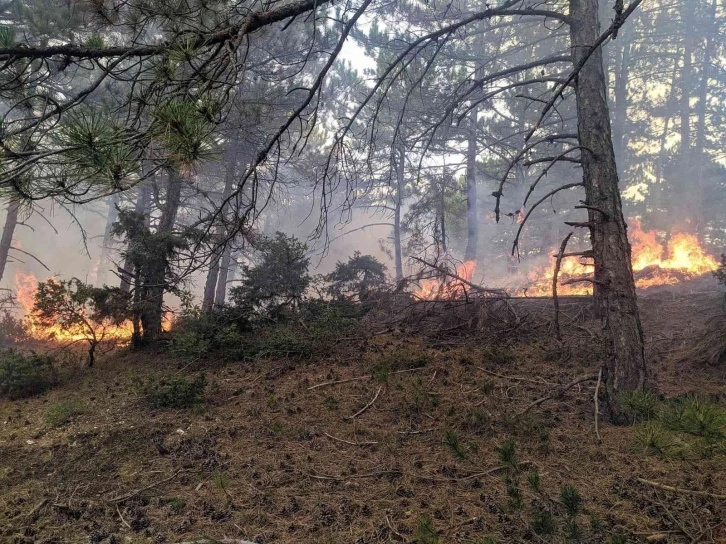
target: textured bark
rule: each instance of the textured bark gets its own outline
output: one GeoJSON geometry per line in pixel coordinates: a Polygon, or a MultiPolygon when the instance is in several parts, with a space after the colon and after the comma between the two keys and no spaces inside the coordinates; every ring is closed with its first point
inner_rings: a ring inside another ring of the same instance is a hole
{"type": "Polygon", "coordinates": [[[630,71],[630,61],[632,44],[631,33],[630,29],[626,27],[621,32],[619,40],[621,46],[618,50],[618,56],[615,76],[614,97],[613,126],[613,143],[616,160],[619,165],[624,160],[624,153],[627,148],[627,132],[626,128],[627,120],[628,98],[628,91],[627,87],[630,71]]]}
{"type": "MultiPolygon", "coordinates": [[[[605,366],[605,405],[613,422],[620,422],[627,419],[617,402],[618,393],[643,389],[646,376],[643,337],[631,264],[631,251],[627,235],[627,227],[623,216],[607,101],[607,90],[603,67],[602,48],[594,52],[578,76],[576,90],[579,135],[582,152],[583,179],[587,197],[590,230],[595,266],[594,280],[597,286],[594,302],[603,322],[603,327],[609,351],[605,366]]],[[[571,32],[573,62],[576,66],[590,50],[593,43],[601,33],[598,15],[598,0],[570,0],[571,32]]]]}
{"type": "Polygon", "coordinates": [[[477,145],[477,130],[478,108],[474,107],[470,115],[469,132],[468,136],[467,153],[466,181],[467,185],[467,243],[465,253],[465,261],[477,260],[478,230],[477,196],[476,173],[477,145]]]}
{"type": "MultiPolygon", "coordinates": [[[[212,257],[207,275],[203,294],[202,311],[209,312],[213,309],[217,292],[217,288],[220,272],[220,262],[226,250],[226,245],[217,249],[212,257]]],[[[236,159],[228,154],[226,163],[225,182],[222,197],[222,202],[230,196],[235,176],[236,166],[236,159]]],[[[225,235],[224,227],[220,226],[216,230],[215,238],[220,239],[225,235]]]]}
{"type": "MultiPolygon", "coordinates": [[[[167,255],[158,252],[153,260],[149,258],[143,281],[144,285],[142,298],[143,310],[141,317],[144,341],[149,341],[158,337],[162,331],[163,307],[163,297],[167,287],[166,273],[167,269],[167,255]]],[[[172,235],[181,199],[182,180],[178,172],[169,168],[165,202],[156,232],[157,235],[172,235]]]]}
{"type": "Polygon", "coordinates": [[[227,291],[228,280],[230,279],[230,268],[232,260],[232,247],[227,246],[223,254],[219,269],[218,279],[216,289],[214,304],[217,307],[221,307],[225,304],[227,291]]]}
{"type": "Polygon", "coordinates": [[[7,264],[9,253],[11,247],[15,229],[17,225],[19,212],[20,202],[16,200],[11,200],[7,208],[7,213],[6,220],[1,239],[0,240],[0,281],[3,277],[7,264]]]}

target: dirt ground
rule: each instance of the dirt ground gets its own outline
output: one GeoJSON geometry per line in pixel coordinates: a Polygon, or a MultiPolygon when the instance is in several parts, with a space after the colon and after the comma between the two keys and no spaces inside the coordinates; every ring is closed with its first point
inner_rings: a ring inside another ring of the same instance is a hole
{"type": "MultiPolygon", "coordinates": [[[[726,542],[726,500],[725,456],[682,460],[646,454],[633,446],[636,427],[600,425],[600,441],[595,434],[593,397],[596,381],[583,382],[560,398],[545,402],[520,415],[528,405],[578,376],[597,373],[598,361],[591,324],[582,313],[564,320],[565,344],[555,341],[551,323],[495,342],[466,330],[449,337],[413,332],[411,327],[377,327],[370,322],[352,338],[344,338],[327,355],[306,361],[281,360],[240,363],[192,362],[175,359],[162,351],[110,354],[90,370],[78,371],[43,396],[19,401],[0,401],[0,543],[190,542],[200,539],[244,539],[261,543],[409,543],[564,542],[726,542]],[[168,375],[195,376],[204,371],[209,383],[203,405],[185,410],[151,410],[140,387],[145,380],[168,375]],[[79,408],[66,424],[51,425],[48,416],[56,405],[71,401],[79,408]],[[562,488],[577,489],[583,506],[572,516],[563,507],[562,488]],[[414,368],[381,367],[401,354],[420,354],[422,363],[414,368]],[[514,440],[517,462],[508,465],[500,446],[514,440]],[[642,480],[682,489],[674,493],[642,480]],[[544,511],[554,514],[549,532],[544,511]]],[[[698,392],[721,404],[726,403],[726,368],[696,364],[678,358],[722,302],[715,290],[700,293],[665,291],[641,298],[651,388],[664,398],[698,392]]]]}

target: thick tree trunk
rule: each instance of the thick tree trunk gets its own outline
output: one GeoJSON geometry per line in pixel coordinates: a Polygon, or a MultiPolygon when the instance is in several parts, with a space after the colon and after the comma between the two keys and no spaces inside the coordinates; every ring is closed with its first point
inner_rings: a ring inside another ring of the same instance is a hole
{"type": "Polygon", "coordinates": [[[397,154],[396,171],[396,184],[394,200],[394,226],[393,233],[396,282],[400,282],[403,278],[402,249],[401,222],[402,206],[405,169],[405,152],[401,148],[397,154]]]}
{"type": "Polygon", "coordinates": [[[467,243],[465,253],[465,261],[473,261],[477,259],[478,234],[477,191],[476,173],[477,143],[478,108],[474,107],[471,113],[469,128],[467,154],[466,180],[467,188],[467,243]]]}
{"type": "MultiPolygon", "coordinates": [[[[596,293],[594,302],[601,317],[609,352],[604,371],[606,407],[613,422],[625,421],[626,417],[618,403],[618,393],[642,389],[645,383],[646,373],[643,337],[632,270],[630,245],[627,236],[627,227],[623,216],[607,101],[607,91],[603,68],[602,48],[594,52],[578,76],[576,90],[579,134],[584,182],[587,198],[591,240],[594,254],[596,293]]],[[[576,66],[590,50],[593,43],[601,33],[598,15],[598,0],[570,0],[571,32],[573,62],[576,66]]]]}
{"type": "Polygon", "coordinates": [[[100,256],[97,269],[96,285],[101,286],[105,285],[107,280],[108,265],[110,264],[111,247],[112,239],[112,229],[118,218],[118,211],[117,206],[120,201],[120,194],[118,192],[107,199],[109,207],[100,256]]]}
{"type": "MultiPolygon", "coordinates": [[[[148,227],[150,220],[151,188],[151,183],[155,182],[153,180],[141,186],[138,190],[137,198],[135,203],[134,212],[144,217],[145,225],[148,227]]],[[[126,293],[130,292],[135,274],[134,267],[129,255],[124,260],[123,268],[120,271],[121,278],[120,289],[126,293]]],[[[129,239],[128,244],[130,245],[132,241],[129,239]]]]}
{"type": "Polygon", "coordinates": [[[17,225],[19,212],[20,202],[17,200],[11,200],[7,208],[7,213],[6,220],[1,239],[0,240],[0,281],[3,277],[7,264],[9,255],[9,251],[11,247],[15,229],[17,225]]]}
{"type": "MultiPolygon", "coordinates": [[[[216,249],[212,257],[206,280],[203,295],[202,312],[211,312],[215,304],[215,300],[220,270],[220,262],[226,250],[226,245],[216,249]]],[[[228,153],[226,162],[225,183],[222,196],[222,201],[225,201],[231,194],[235,176],[236,166],[236,158],[232,156],[228,153]]],[[[215,243],[226,235],[224,227],[221,226],[216,229],[215,239],[215,243]]],[[[224,215],[224,208],[221,212],[222,216],[224,215]]]]}
{"type": "MultiPolygon", "coordinates": [[[[149,341],[154,339],[162,333],[163,305],[163,297],[167,287],[166,275],[168,262],[168,256],[161,250],[153,259],[149,259],[144,279],[144,294],[142,303],[144,307],[141,318],[144,340],[149,341]]],[[[179,172],[174,169],[168,169],[168,176],[165,202],[155,235],[172,235],[181,199],[182,181],[179,172]]]]}

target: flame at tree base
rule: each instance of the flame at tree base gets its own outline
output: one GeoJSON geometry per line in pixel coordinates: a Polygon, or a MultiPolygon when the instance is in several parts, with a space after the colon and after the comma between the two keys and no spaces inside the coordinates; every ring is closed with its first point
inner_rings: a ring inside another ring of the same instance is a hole
{"type": "MultiPolygon", "coordinates": [[[[632,265],[634,273],[636,288],[643,290],[658,286],[673,285],[700,277],[718,269],[719,262],[705,251],[695,236],[685,233],[674,233],[666,245],[660,244],[654,231],[644,231],[639,220],[632,220],[629,236],[632,247],[632,265]]],[[[592,259],[567,258],[562,261],[558,279],[558,295],[563,296],[592,295],[591,283],[584,282],[568,284],[568,281],[593,277],[592,259]]],[[[506,289],[511,296],[551,297],[554,275],[554,264],[535,268],[526,274],[526,279],[519,282],[519,286],[506,289]]],[[[462,298],[469,288],[459,280],[450,277],[442,279],[430,279],[419,282],[420,287],[413,294],[419,299],[432,300],[462,298]]],[[[476,261],[468,261],[456,266],[456,275],[470,283],[476,270],[476,261]]],[[[511,284],[511,280],[498,282],[494,280],[493,284],[511,284]]]]}

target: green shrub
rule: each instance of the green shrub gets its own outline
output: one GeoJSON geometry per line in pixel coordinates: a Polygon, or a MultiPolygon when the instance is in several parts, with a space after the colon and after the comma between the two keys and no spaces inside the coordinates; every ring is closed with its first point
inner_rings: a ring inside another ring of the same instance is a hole
{"type": "Polygon", "coordinates": [[[4,346],[8,346],[20,343],[29,339],[30,333],[27,319],[18,318],[8,311],[4,311],[0,316],[0,345],[4,346]]]}
{"type": "Polygon", "coordinates": [[[532,530],[538,535],[542,536],[545,535],[552,535],[555,529],[554,520],[552,513],[546,510],[539,510],[534,513],[531,525],[532,530]]]}
{"type": "Polygon", "coordinates": [[[168,382],[159,384],[157,387],[150,391],[148,395],[151,407],[157,409],[164,409],[168,408],[177,409],[181,409],[188,408],[203,402],[204,393],[207,383],[206,376],[203,374],[190,381],[180,377],[174,378],[168,382]]]}
{"type": "Polygon", "coordinates": [[[656,395],[649,391],[636,391],[638,390],[623,393],[619,395],[619,400],[622,405],[633,417],[635,421],[647,421],[651,419],[655,416],[658,401],[656,395]]]}
{"type": "Polygon", "coordinates": [[[661,417],[664,426],[671,430],[703,438],[709,441],[717,442],[726,440],[726,409],[698,396],[689,396],[684,399],[678,400],[671,409],[664,411],[661,417]]]}
{"type": "Polygon", "coordinates": [[[13,350],[0,351],[0,395],[12,399],[23,398],[41,394],[49,389],[56,382],[51,357],[33,354],[25,355],[13,350]]]}
{"type": "Polygon", "coordinates": [[[636,427],[634,437],[635,449],[647,455],[654,455],[666,459],[670,459],[676,457],[681,456],[687,452],[688,445],[679,439],[677,435],[665,428],[659,422],[651,421],[636,427]]]}
{"type": "Polygon", "coordinates": [[[418,544],[439,544],[441,541],[438,531],[435,529],[432,518],[430,516],[424,515],[419,518],[415,534],[414,542],[418,544]]]}
{"type": "Polygon", "coordinates": [[[84,407],[82,403],[76,400],[70,400],[57,403],[47,410],[45,417],[46,422],[49,426],[54,428],[62,426],[68,423],[75,417],[84,413],[84,407]]]}

